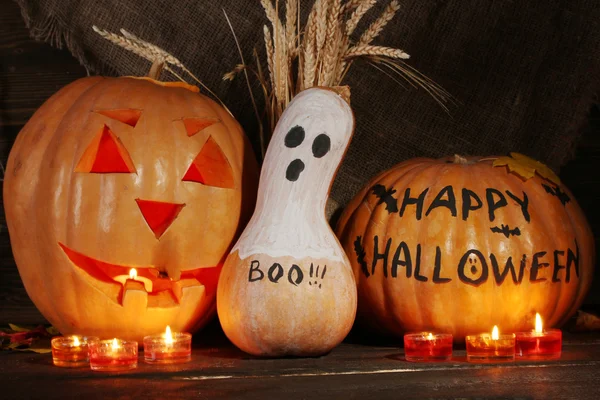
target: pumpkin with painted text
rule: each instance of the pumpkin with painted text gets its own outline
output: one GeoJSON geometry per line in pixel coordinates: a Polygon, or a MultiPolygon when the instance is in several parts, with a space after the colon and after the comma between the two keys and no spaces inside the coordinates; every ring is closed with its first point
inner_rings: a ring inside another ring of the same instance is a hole
{"type": "Polygon", "coordinates": [[[489,332],[495,324],[504,332],[531,331],[535,313],[541,313],[547,327],[562,325],[580,306],[592,282],[595,253],[593,236],[585,216],[573,196],[550,169],[541,163],[518,153],[500,157],[456,157],[436,160],[421,158],[403,162],[373,178],[349,204],[340,217],[336,232],[351,261],[358,288],[358,322],[364,327],[391,335],[401,335],[409,331],[437,330],[453,333],[456,341],[470,333],[489,332]]]}

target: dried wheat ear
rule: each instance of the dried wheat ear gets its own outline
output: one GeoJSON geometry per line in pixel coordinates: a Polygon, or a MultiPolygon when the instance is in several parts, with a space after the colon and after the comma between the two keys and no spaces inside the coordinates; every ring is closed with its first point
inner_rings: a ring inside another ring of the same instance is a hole
{"type": "MultiPolygon", "coordinates": [[[[359,24],[376,4],[378,0],[316,0],[303,27],[300,18],[300,5],[298,0],[285,0],[285,13],[280,13],[280,1],[260,0],[269,23],[263,26],[266,68],[262,64],[255,48],[253,55],[253,65],[245,64],[240,47],[242,62],[222,78],[229,81],[242,72],[248,77],[248,71],[259,80],[265,100],[265,113],[269,129],[264,129],[259,111],[255,110],[260,126],[262,154],[278,120],[289,103],[300,91],[314,86],[329,87],[342,87],[348,71],[355,60],[362,59],[401,84],[401,79],[415,87],[422,87],[447,111],[446,102],[451,99],[449,93],[405,62],[410,56],[401,49],[372,44],[400,9],[399,1],[392,0],[363,32],[358,32],[359,24]]],[[[349,90],[344,88],[343,93],[349,101],[349,90]]],[[[250,90],[255,108],[256,103],[250,90]]]]}

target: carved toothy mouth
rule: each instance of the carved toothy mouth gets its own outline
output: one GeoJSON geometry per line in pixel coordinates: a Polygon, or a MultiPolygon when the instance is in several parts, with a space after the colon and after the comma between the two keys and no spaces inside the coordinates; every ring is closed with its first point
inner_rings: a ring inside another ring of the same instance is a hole
{"type": "Polygon", "coordinates": [[[194,290],[203,290],[205,296],[214,295],[222,265],[194,269],[181,272],[181,276],[176,280],[166,276],[153,266],[130,266],[114,264],[95,259],[78,252],[59,242],[58,244],[72,263],[97,281],[109,284],[108,290],[105,285],[101,290],[109,297],[119,304],[123,306],[126,298],[133,292],[143,293],[147,298],[147,307],[161,307],[161,308],[178,306],[184,298],[187,291],[194,290]],[[135,268],[137,273],[137,279],[128,279],[131,268],[135,268]]]}

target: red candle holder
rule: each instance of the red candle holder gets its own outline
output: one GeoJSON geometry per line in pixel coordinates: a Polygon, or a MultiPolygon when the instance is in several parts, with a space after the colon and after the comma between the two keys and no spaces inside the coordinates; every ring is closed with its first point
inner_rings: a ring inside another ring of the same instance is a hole
{"type": "Polygon", "coordinates": [[[170,327],[167,327],[166,333],[160,335],[146,336],[143,341],[144,345],[144,361],[151,364],[169,364],[190,362],[191,358],[191,341],[192,335],[188,333],[182,332],[171,333],[170,327]]]}
{"type": "Polygon", "coordinates": [[[535,320],[535,330],[528,332],[518,332],[516,335],[516,353],[519,358],[526,359],[553,359],[560,358],[562,349],[562,331],[555,329],[543,330],[543,322],[539,313],[536,313],[535,320]]]}
{"type": "Polygon", "coordinates": [[[533,331],[529,332],[520,332],[516,333],[516,357],[523,359],[556,359],[561,357],[562,347],[562,332],[557,329],[551,329],[540,332],[533,331]]]}
{"type": "Polygon", "coordinates": [[[465,337],[467,357],[467,361],[474,362],[514,361],[515,357],[515,334],[498,334],[497,328],[494,326],[494,332],[490,333],[485,333],[474,335],[469,335],[465,337]]]}
{"type": "Polygon", "coordinates": [[[453,338],[452,334],[446,333],[440,333],[420,332],[418,333],[411,333],[404,335],[404,341],[405,357],[407,361],[416,362],[439,361],[446,361],[452,359],[452,352],[453,338]]]}
{"type": "Polygon", "coordinates": [[[51,344],[53,361],[54,365],[61,367],[78,367],[87,366],[89,363],[89,342],[99,339],[96,337],[89,337],[83,336],[72,335],[68,336],[52,337],[51,344]]]}
{"type": "Polygon", "coordinates": [[[93,371],[123,371],[137,368],[138,358],[138,343],[135,341],[128,341],[117,339],[101,340],[91,342],[89,346],[90,354],[90,366],[93,371]]]}

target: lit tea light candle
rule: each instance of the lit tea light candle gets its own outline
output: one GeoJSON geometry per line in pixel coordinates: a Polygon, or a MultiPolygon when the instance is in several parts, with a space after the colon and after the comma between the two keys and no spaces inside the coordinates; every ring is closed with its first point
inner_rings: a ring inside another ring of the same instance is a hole
{"type": "Polygon", "coordinates": [[[535,328],[533,331],[516,333],[516,353],[517,357],[525,359],[551,359],[560,358],[562,349],[562,332],[558,329],[548,329],[544,331],[541,316],[536,312],[535,328]]]}
{"type": "Polygon", "coordinates": [[[98,337],[89,337],[83,336],[72,335],[68,336],[52,337],[51,344],[53,361],[54,365],[62,367],[78,367],[87,366],[89,363],[89,343],[94,340],[98,340],[98,337]]]}
{"type": "Polygon", "coordinates": [[[144,345],[144,360],[148,363],[154,364],[155,363],[170,364],[187,362],[191,360],[191,334],[183,332],[176,332],[172,333],[170,327],[167,325],[165,333],[159,335],[147,336],[143,339],[144,345]]]}
{"type": "Polygon", "coordinates": [[[495,361],[512,361],[515,357],[515,334],[500,334],[497,326],[494,326],[492,333],[485,333],[465,336],[467,356],[467,360],[476,362],[495,361]]]}
{"type": "Polygon", "coordinates": [[[404,341],[405,357],[407,361],[443,361],[450,360],[452,356],[453,334],[444,333],[420,332],[422,333],[411,333],[404,335],[404,341]]]}
{"type": "Polygon", "coordinates": [[[92,370],[99,371],[121,371],[133,369],[137,367],[138,359],[138,343],[135,341],[127,341],[115,338],[108,340],[100,340],[91,342],[89,348],[90,366],[92,370]]]}
{"type": "Polygon", "coordinates": [[[153,281],[148,277],[142,276],[141,277],[136,268],[131,268],[129,271],[129,275],[119,275],[113,278],[114,280],[122,284],[126,287],[131,288],[138,286],[143,286],[144,290],[149,293],[153,291],[153,281]]]}

